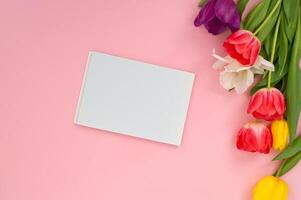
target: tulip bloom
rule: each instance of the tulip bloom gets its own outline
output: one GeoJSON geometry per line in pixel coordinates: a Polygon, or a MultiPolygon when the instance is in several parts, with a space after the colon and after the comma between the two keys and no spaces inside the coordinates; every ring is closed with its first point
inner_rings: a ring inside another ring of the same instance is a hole
{"type": "Polygon", "coordinates": [[[265,154],[269,153],[272,146],[272,136],[270,131],[266,125],[262,123],[258,122],[251,122],[244,125],[244,127],[240,129],[237,137],[237,141],[236,145],[238,149],[250,152],[256,152],[265,153],[265,154]]]}
{"type": "Polygon", "coordinates": [[[231,0],[208,0],[208,1],[200,11],[194,22],[195,26],[201,26],[203,23],[210,34],[211,33],[215,35],[219,34],[223,32],[228,28],[229,28],[233,31],[237,31],[240,27],[240,16],[235,3],[231,0]]]}
{"type": "Polygon", "coordinates": [[[285,200],[287,199],[288,191],[288,186],[284,181],[277,177],[271,176],[267,176],[263,178],[262,178],[256,185],[253,190],[253,200],[285,200]]]}
{"type": "Polygon", "coordinates": [[[286,109],[286,107],[284,97],[282,93],[278,89],[274,88],[265,88],[258,90],[251,98],[248,108],[247,113],[252,114],[255,118],[260,119],[262,119],[267,121],[271,121],[284,118],[283,117],[283,115],[286,109]]]}
{"type": "Polygon", "coordinates": [[[220,72],[220,83],[224,89],[228,90],[235,89],[235,91],[239,94],[241,94],[245,92],[248,88],[248,87],[252,85],[254,81],[254,74],[264,74],[265,70],[270,71],[274,71],[274,65],[260,56],[258,58],[254,64],[253,66],[246,66],[242,65],[230,56],[222,57],[218,55],[213,52],[212,56],[216,58],[218,60],[211,66],[215,69],[220,70],[218,69],[222,69],[224,70],[220,72]]]}
{"type": "Polygon", "coordinates": [[[258,38],[254,36],[252,32],[244,30],[238,30],[231,35],[227,38],[223,45],[227,53],[236,60],[243,65],[250,65],[252,66],[256,61],[258,57],[261,48],[261,44],[258,38]]]}
{"type": "Polygon", "coordinates": [[[286,147],[288,140],[289,132],[288,123],[285,121],[287,120],[277,120],[273,121],[270,128],[272,133],[273,139],[273,148],[276,150],[281,151],[286,147]]]}

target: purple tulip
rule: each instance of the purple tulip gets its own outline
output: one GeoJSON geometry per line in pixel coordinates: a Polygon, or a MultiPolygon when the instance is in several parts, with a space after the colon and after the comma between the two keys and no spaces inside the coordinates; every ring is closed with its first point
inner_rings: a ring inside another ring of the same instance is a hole
{"type": "Polygon", "coordinates": [[[233,0],[208,0],[208,1],[200,11],[194,22],[195,26],[200,26],[204,24],[207,30],[214,35],[216,35],[226,31],[227,28],[230,28],[232,32],[237,31],[240,27],[240,15],[233,0]]]}

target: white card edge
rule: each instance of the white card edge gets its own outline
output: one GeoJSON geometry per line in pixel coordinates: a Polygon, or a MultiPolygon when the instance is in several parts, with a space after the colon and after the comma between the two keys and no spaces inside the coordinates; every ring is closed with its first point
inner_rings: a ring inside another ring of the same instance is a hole
{"type": "Polygon", "coordinates": [[[94,54],[92,53],[107,55],[105,56],[109,56],[119,59],[124,59],[128,61],[141,63],[142,64],[151,65],[152,67],[159,68],[157,67],[162,68],[165,70],[174,71],[182,73],[187,73],[185,74],[190,75],[194,77],[195,75],[195,73],[183,70],[171,68],[167,66],[164,66],[157,64],[150,63],[139,60],[129,58],[121,56],[109,54],[110,53],[106,53],[98,51],[89,51],[89,55],[94,54]]]}
{"type": "Polygon", "coordinates": [[[86,81],[89,67],[90,59],[93,52],[91,51],[89,51],[88,56],[86,63],[84,74],[82,80],[80,91],[77,104],[74,120],[74,123],[77,124],[78,124],[78,118],[80,111],[82,99],[84,91],[86,85],[86,81]]]}
{"type": "Polygon", "coordinates": [[[182,125],[182,134],[180,136],[179,141],[177,141],[177,146],[181,146],[181,145],[183,138],[185,128],[187,124],[188,111],[190,107],[191,100],[193,87],[194,87],[195,79],[195,74],[191,73],[191,85],[189,93],[190,94],[188,99],[188,103],[185,111],[185,119],[182,125]]]}
{"type": "Polygon", "coordinates": [[[100,128],[92,125],[90,125],[79,121],[75,124],[81,126],[98,130],[103,131],[110,132],[108,133],[113,134],[122,135],[128,137],[132,137],[145,140],[148,141],[156,142],[160,143],[174,146],[179,147],[181,142],[181,141],[174,142],[170,142],[161,140],[157,140],[153,138],[146,137],[142,137],[137,135],[133,135],[132,133],[121,132],[116,130],[112,130],[100,128]]]}

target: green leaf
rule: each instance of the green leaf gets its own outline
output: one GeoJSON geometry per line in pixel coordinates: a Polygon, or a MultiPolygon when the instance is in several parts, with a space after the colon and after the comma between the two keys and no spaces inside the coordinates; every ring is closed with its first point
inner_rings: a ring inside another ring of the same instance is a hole
{"type": "MultiPolygon", "coordinates": [[[[274,56],[276,61],[274,61],[275,67],[275,71],[272,73],[271,78],[271,86],[276,87],[277,87],[283,91],[286,89],[281,87],[286,86],[286,81],[285,84],[282,80],[286,75],[288,71],[289,54],[291,47],[288,40],[285,32],[286,26],[285,19],[285,15],[283,10],[282,9],[279,16],[280,18],[280,25],[277,42],[277,51],[276,51],[274,56]]],[[[273,28],[268,35],[263,43],[263,47],[261,51],[265,51],[267,55],[268,56],[264,58],[269,58],[271,53],[273,36],[275,35],[275,31],[273,28]]],[[[261,81],[256,84],[252,89],[250,94],[253,94],[258,90],[262,88],[267,86],[268,79],[267,77],[263,77],[261,81]]]]}
{"type": "Polygon", "coordinates": [[[283,2],[283,8],[286,18],[285,22],[286,20],[287,25],[285,30],[289,41],[292,42],[293,36],[294,38],[295,30],[297,25],[299,12],[299,5],[298,7],[299,1],[285,0],[283,2]]]}
{"type": "Polygon", "coordinates": [[[287,86],[286,91],[287,114],[287,119],[290,131],[290,140],[292,141],[294,138],[296,133],[297,125],[300,113],[301,103],[301,72],[298,65],[299,65],[300,56],[301,50],[301,18],[300,20],[301,15],[299,13],[298,22],[298,26],[296,27],[295,36],[293,42],[288,72],[287,86]]]}
{"type": "MultiPolygon", "coordinates": [[[[287,80],[287,76],[284,76],[282,79],[282,83],[280,89],[284,95],[286,92],[286,88],[287,80]]],[[[286,119],[286,116],[285,117],[286,119]]]]}
{"type": "Polygon", "coordinates": [[[267,54],[267,57],[264,58],[270,58],[271,54],[272,44],[274,33],[274,31],[275,30],[271,31],[272,32],[268,35],[263,43],[263,47],[262,49],[264,48],[267,54]]]}
{"type": "Polygon", "coordinates": [[[278,6],[275,12],[271,17],[268,22],[268,23],[265,24],[264,28],[261,29],[257,36],[261,42],[263,42],[269,34],[270,34],[276,23],[281,9],[281,6],[278,6]]]}
{"type": "Polygon", "coordinates": [[[244,25],[245,28],[253,32],[261,23],[265,18],[267,14],[271,1],[272,0],[264,0],[257,4],[256,6],[249,14],[246,18],[244,25]]]}
{"type": "Polygon", "coordinates": [[[283,5],[284,11],[286,16],[290,23],[294,18],[298,18],[295,16],[298,16],[298,10],[299,6],[297,5],[298,3],[298,1],[291,1],[283,0],[283,5]]]}
{"type": "Polygon", "coordinates": [[[260,54],[263,58],[267,58],[268,56],[267,52],[266,52],[265,48],[261,48],[260,54]]]}
{"type": "Polygon", "coordinates": [[[291,44],[294,37],[295,31],[297,24],[297,16],[293,21],[293,22],[289,24],[287,19],[285,20],[286,26],[286,27],[285,31],[288,39],[291,44]]]}
{"type": "Polygon", "coordinates": [[[279,35],[279,44],[281,48],[279,48],[279,56],[278,61],[279,63],[277,71],[277,75],[280,79],[281,78],[287,73],[288,69],[288,63],[287,65],[288,58],[289,44],[285,31],[286,27],[285,26],[285,17],[284,12],[281,12],[281,21],[279,35]]]}
{"type": "Polygon", "coordinates": [[[281,153],[276,156],[273,160],[282,160],[290,157],[301,151],[301,135],[298,137],[285,148],[281,153]]]}
{"type": "Polygon", "coordinates": [[[280,176],[284,175],[285,174],[289,171],[295,166],[297,165],[301,158],[301,152],[298,153],[286,160],[284,164],[280,170],[279,175],[280,176]]]}
{"type": "Polygon", "coordinates": [[[240,14],[241,18],[242,18],[243,13],[247,4],[248,4],[249,0],[239,0],[239,2],[237,4],[237,8],[240,14]]]}
{"type": "Polygon", "coordinates": [[[260,80],[252,89],[251,88],[250,95],[252,95],[260,89],[267,86],[267,81],[268,77],[266,76],[262,79],[261,78],[261,82],[260,80]]]}

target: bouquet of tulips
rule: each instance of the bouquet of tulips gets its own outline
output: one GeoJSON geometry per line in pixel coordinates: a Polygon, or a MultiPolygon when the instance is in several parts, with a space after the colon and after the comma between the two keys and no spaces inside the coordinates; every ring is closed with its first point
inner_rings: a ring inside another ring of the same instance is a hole
{"type": "Polygon", "coordinates": [[[262,0],[242,20],[242,15],[249,0],[239,0],[237,4],[232,0],[202,0],[199,4],[201,8],[194,22],[196,27],[203,25],[213,36],[229,30],[233,33],[224,41],[223,48],[227,55],[223,56],[217,55],[214,49],[212,55],[218,60],[213,64],[213,68],[220,71],[220,84],[227,90],[235,90],[238,94],[242,94],[250,87],[251,98],[246,112],[253,116],[254,120],[244,125],[238,132],[236,143],[238,150],[268,154],[272,148],[280,153],[272,160],[280,162],[279,167],[274,174],[265,177],[258,181],[253,190],[253,200],[286,200],[288,195],[288,184],[280,177],[292,169],[301,159],[301,136],[296,136],[297,128],[301,105],[301,72],[300,68],[301,44],[301,0],[262,0]],[[255,84],[255,76],[259,76],[259,81],[255,84]]]}

